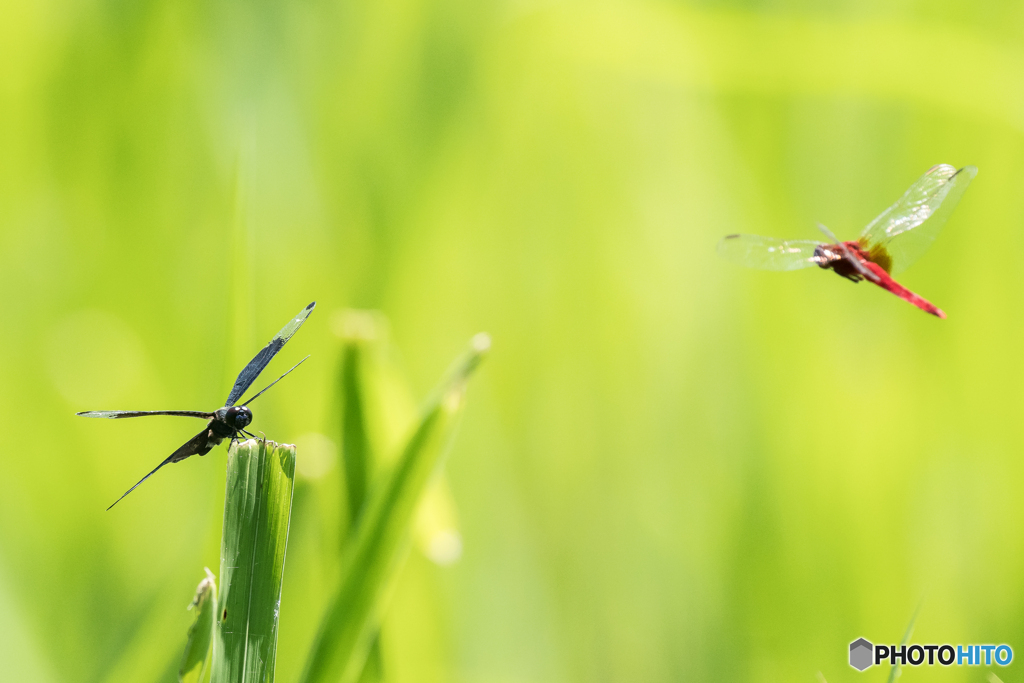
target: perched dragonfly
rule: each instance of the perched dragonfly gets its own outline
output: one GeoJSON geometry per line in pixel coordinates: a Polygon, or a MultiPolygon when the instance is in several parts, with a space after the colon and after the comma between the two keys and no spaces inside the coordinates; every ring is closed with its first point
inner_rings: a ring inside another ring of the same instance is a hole
{"type": "Polygon", "coordinates": [[[943,311],[895,281],[891,276],[903,271],[919,258],[930,246],[977,172],[973,165],[958,169],[944,163],[931,168],[912,185],[899,200],[868,224],[857,241],[840,242],[826,227],[819,224],[819,229],[830,239],[831,243],[806,240],[784,240],[753,235],[728,235],[719,242],[718,251],[726,259],[747,267],[778,271],[795,270],[813,266],[829,269],[854,282],[864,279],[877,285],[919,308],[940,318],[946,317],[943,311]]]}
{"type": "Polygon", "coordinates": [[[111,508],[165,465],[183,460],[193,455],[203,456],[226,438],[235,441],[240,433],[253,438],[251,433],[245,430],[252,420],[252,411],[246,406],[304,362],[308,357],[304,358],[273,382],[240,405],[236,405],[241,397],[272,359],[298,330],[314,309],[316,302],[312,302],[279,331],[269,343],[248,363],[238,376],[223,407],[213,412],[168,410],[160,411],[95,411],[77,412],[78,416],[97,418],[118,419],[157,415],[187,416],[209,420],[202,431],[175,451],[125,493],[107,509],[111,508]]]}

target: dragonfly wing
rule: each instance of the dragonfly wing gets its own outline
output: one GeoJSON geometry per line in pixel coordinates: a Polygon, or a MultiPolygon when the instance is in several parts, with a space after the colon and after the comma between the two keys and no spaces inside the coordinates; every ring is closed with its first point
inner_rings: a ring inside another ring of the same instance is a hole
{"type": "Polygon", "coordinates": [[[307,356],[300,361],[274,381],[241,405],[246,406],[253,401],[260,395],[265,392],[295,369],[311,356],[307,356]]]}
{"type": "Polygon", "coordinates": [[[208,452],[209,448],[207,447],[210,436],[210,429],[204,428],[201,432],[180,447],[163,461],[155,468],[127,491],[110,506],[106,509],[109,510],[165,465],[179,461],[196,454],[208,452]]]}
{"type": "Polygon", "coordinates": [[[195,417],[205,419],[209,419],[213,417],[213,413],[209,413],[196,411],[85,411],[76,413],[77,416],[93,418],[120,419],[154,415],[165,415],[195,417]]]}
{"type": "Polygon", "coordinates": [[[931,168],[912,185],[899,200],[871,222],[861,234],[860,244],[873,260],[891,274],[896,274],[906,269],[929,248],[968,186],[977,173],[977,167],[967,166],[958,170],[947,164],[940,164],[931,168]]]}
{"type": "Polygon", "coordinates": [[[312,302],[278,332],[274,337],[245,367],[238,376],[225,403],[226,407],[233,406],[254,381],[271,360],[297,331],[309,316],[315,306],[315,302],[312,302]]]}
{"type": "Polygon", "coordinates": [[[743,266],[764,270],[781,271],[795,270],[818,265],[814,250],[822,243],[810,240],[784,240],[754,235],[735,234],[724,237],[718,244],[718,252],[725,259],[743,266]]]}

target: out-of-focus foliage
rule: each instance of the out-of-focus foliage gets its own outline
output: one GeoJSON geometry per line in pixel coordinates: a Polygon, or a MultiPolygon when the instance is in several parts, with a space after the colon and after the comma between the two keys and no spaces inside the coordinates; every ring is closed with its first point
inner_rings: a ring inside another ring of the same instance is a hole
{"type": "MultiPolygon", "coordinates": [[[[254,404],[253,430],[298,446],[297,480],[280,619],[278,680],[295,681],[338,574],[337,546],[343,536],[336,383],[341,346],[331,331],[332,311],[354,306],[384,310],[416,396],[422,396],[472,332],[491,331],[496,349],[474,384],[447,475],[464,545],[460,562],[443,568],[414,553],[400,579],[385,626],[384,673],[389,681],[618,681],[855,679],[845,649],[856,636],[896,643],[921,599],[914,637],[919,642],[1024,642],[1021,398],[1024,289],[1021,172],[1024,168],[1024,5],[1007,2],[497,2],[448,0],[377,2],[37,2],[0,0],[0,470],[0,654],[5,678],[21,681],[174,681],[180,664],[197,570],[218,564],[226,450],[164,469],[107,514],[108,503],[195,432],[184,417],[101,423],[74,418],[79,409],[218,408],[239,369],[291,313],[315,297],[319,309],[267,372],[282,371],[308,352],[314,357],[254,404]],[[851,238],[929,166],[976,164],[980,172],[933,249],[900,280],[948,313],[937,321],[880,290],[817,271],[782,274],[743,271],[717,259],[713,245],[731,231],[810,239],[816,220],[851,238]]],[[[903,671],[918,678],[966,682],[977,670],[903,671]]]]}
{"type": "MultiPolygon", "coordinates": [[[[490,346],[490,339],[482,333],[473,338],[470,349],[458,359],[427,400],[421,414],[386,474],[376,477],[355,520],[352,533],[344,547],[338,585],[333,591],[301,678],[306,683],[354,683],[362,679],[363,671],[379,670],[379,648],[378,635],[391,596],[394,577],[404,563],[416,511],[423,505],[424,493],[441,472],[463,410],[466,385],[490,346]]],[[[347,405],[352,394],[343,387],[347,405]]]]}
{"type": "Polygon", "coordinates": [[[215,577],[208,568],[204,568],[206,576],[199,584],[192,602],[187,608],[194,611],[194,621],[189,630],[179,669],[179,683],[203,683],[212,649],[218,604],[215,577]]]}

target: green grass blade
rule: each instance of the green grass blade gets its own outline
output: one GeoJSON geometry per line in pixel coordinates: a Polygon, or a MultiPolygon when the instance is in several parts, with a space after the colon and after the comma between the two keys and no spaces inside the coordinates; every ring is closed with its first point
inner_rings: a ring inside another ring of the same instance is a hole
{"type": "Polygon", "coordinates": [[[278,617],[294,481],[295,447],[262,440],[250,440],[230,446],[228,456],[227,485],[221,559],[221,585],[214,644],[214,653],[211,683],[273,682],[276,657],[278,617]]]}
{"type": "Polygon", "coordinates": [[[373,466],[372,456],[369,443],[364,404],[364,395],[361,376],[364,350],[360,341],[356,339],[346,340],[344,348],[341,382],[342,406],[341,416],[342,420],[341,431],[342,455],[347,493],[349,528],[346,533],[351,531],[365,501],[373,466]]]}
{"type": "Polygon", "coordinates": [[[339,588],[325,615],[301,680],[305,683],[354,683],[361,674],[368,652],[379,627],[384,595],[391,577],[404,556],[412,515],[432,475],[439,470],[449,446],[462,408],[466,381],[478,365],[490,344],[486,335],[477,335],[469,352],[459,359],[425,405],[421,419],[402,449],[401,454],[390,473],[371,491],[343,565],[339,588]]]}
{"type": "Polygon", "coordinates": [[[363,668],[358,678],[358,683],[371,683],[384,680],[383,661],[383,654],[380,643],[380,631],[378,630],[370,648],[363,668]]]}
{"type": "MultiPolygon", "coordinates": [[[[340,388],[342,402],[341,425],[342,462],[344,467],[348,509],[348,524],[345,530],[347,537],[351,536],[365,501],[374,468],[373,456],[368,435],[369,430],[365,407],[365,340],[363,335],[350,333],[346,337],[344,345],[340,388]]],[[[374,638],[360,678],[360,683],[375,683],[383,678],[383,660],[378,633],[374,638]]],[[[342,548],[346,547],[349,538],[342,542],[342,548]]]]}
{"type": "Polygon", "coordinates": [[[179,682],[184,683],[199,683],[204,676],[212,644],[215,614],[217,610],[217,595],[214,575],[208,568],[204,568],[207,576],[198,585],[195,596],[188,609],[195,611],[195,620],[188,632],[188,637],[179,671],[179,682]]]}
{"type": "MultiPolygon", "coordinates": [[[[918,606],[915,610],[905,632],[901,642],[901,646],[905,645],[909,642],[922,602],[918,606]]],[[[887,682],[888,683],[894,683],[897,678],[901,675],[901,666],[897,664],[891,667],[887,682]]]]}

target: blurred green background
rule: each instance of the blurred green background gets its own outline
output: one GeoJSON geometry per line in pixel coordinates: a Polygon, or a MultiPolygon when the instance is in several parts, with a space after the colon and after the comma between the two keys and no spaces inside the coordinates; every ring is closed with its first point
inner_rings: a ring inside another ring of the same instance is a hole
{"type": "MultiPolygon", "coordinates": [[[[1024,3],[939,0],[602,2],[330,1],[0,0],[0,656],[6,681],[173,681],[189,618],[185,610],[205,565],[217,568],[224,481],[224,448],[163,471],[108,513],[103,508],[196,430],[183,419],[97,423],[72,416],[85,409],[215,409],[241,365],[308,301],[319,301],[315,314],[267,372],[266,382],[308,352],[314,358],[256,403],[254,429],[299,445],[299,459],[337,450],[338,310],[381,309],[415,397],[422,397],[475,331],[491,332],[495,349],[470,387],[468,410],[446,472],[464,549],[460,561],[443,567],[414,552],[397,586],[383,637],[386,679],[398,682],[711,681],[881,681],[885,667],[858,674],[846,664],[849,641],[898,642],[919,602],[916,643],[1009,643],[1024,657],[1024,514],[1020,387],[1024,384],[1024,275],[1018,255],[1024,243],[1024,3]],[[934,247],[901,281],[948,312],[942,322],[877,289],[814,270],[786,274],[745,271],[716,257],[716,240],[731,231],[813,239],[817,220],[850,239],[932,164],[977,165],[981,171],[934,247]]],[[[278,681],[297,677],[337,567],[322,558],[334,541],[325,511],[337,506],[338,471],[311,468],[297,486],[281,616],[278,681]]],[[[922,668],[903,672],[914,680],[979,681],[985,668],[922,668]]],[[[1020,680],[1016,660],[1001,680],[1020,680]]]]}

